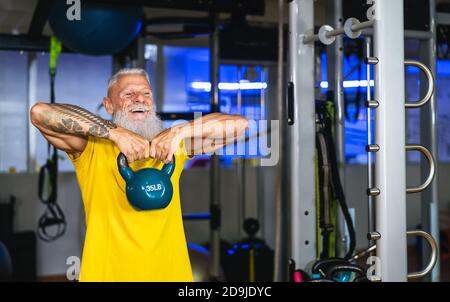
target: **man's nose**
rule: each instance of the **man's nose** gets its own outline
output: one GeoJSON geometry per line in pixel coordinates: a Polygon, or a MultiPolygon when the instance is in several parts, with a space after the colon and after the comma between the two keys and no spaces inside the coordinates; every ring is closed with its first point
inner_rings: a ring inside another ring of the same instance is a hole
{"type": "Polygon", "coordinates": [[[145,103],[145,99],[143,93],[136,93],[134,98],[134,102],[139,103],[145,103]]]}

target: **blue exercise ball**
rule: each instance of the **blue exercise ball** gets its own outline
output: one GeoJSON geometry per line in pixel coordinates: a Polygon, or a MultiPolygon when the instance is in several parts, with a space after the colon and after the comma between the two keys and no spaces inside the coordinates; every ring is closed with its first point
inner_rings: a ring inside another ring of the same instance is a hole
{"type": "Polygon", "coordinates": [[[143,11],[141,7],[127,6],[117,6],[94,3],[90,3],[86,1],[80,1],[80,20],[69,20],[67,14],[72,5],[68,5],[63,1],[54,1],[49,14],[49,23],[54,34],[67,48],[80,53],[92,55],[105,55],[117,53],[127,47],[136,37],[139,33],[142,23],[143,11]]]}
{"type": "Polygon", "coordinates": [[[0,240],[0,282],[10,281],[12,276],[12,263],[10,255],[6,247],[0,240]]]}

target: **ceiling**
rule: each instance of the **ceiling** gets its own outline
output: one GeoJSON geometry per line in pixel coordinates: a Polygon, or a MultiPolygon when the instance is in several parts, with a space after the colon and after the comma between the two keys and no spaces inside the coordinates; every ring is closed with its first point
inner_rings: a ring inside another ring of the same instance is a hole
{"type": "MultiPolygon", "coordinates": [[[[0,33],[5,34],[25,34],[28,32],[35,8],[39,0],[0,0],[0,33]]],[[[207,16],[207,13],[184,10],[177,10],[145,7],[145,13],[147,18],[165,16],[187,16],[191,17],[200,16],[207,16]]],[[[277,0],[266,0],[266,8],[265,6],[266,16],[249,16],[248,19],[252,21],[260,22],[277,23],[277,0]]],[[[51,30],[47,23],[44,29],[44,35],[51,35],[51,30]]],[[[224,18],[227,14],[223,14],[224,18]]]]}
{"type": "MultiPolygon", "coordinates": [[[[0,0],[0,34],[24,34],[28,33],[30,24],[32,19],[35,8],[39,0],[0,0]]],[[[278,15],[278,0],[265,0],[265,16],[248,16],[247,20],[254,22],[259,22],[267,24],[273,24],[277,23],[278,15]]],[[[208,13],[184,10],[180,10],[153,8],[146,7],[145,10],[146,17],[149,18],[163,16],[206,16],[208,13]]],[[[324,17],[326,8],[325,7],[329,0],[315,0],[316,4],[316,22],[321,24],[324,17]]],[[[47,36],[51,35],[51,30],[47,22],[42,33],[47,36]]],[[[288,15],[287,6],[286,4],[284,13],[286,22],[288,19],[288,15]]],[[[435,2],[440,3],[445,2],[450,3],[450,0],[438,0],[435,2]]],[[[221,17],[227,17],[227,14],[221,14],[221,17]]]]}

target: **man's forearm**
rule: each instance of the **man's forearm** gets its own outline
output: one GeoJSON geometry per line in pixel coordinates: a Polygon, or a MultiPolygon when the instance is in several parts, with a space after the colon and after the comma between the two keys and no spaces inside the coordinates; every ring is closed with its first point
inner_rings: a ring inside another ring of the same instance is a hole
{"type": "Polygon", "coordinates": [[[191,155],[196,155],[210,153],[215,151],[226,145],[234,142],[245,133],[248,123],[247,119],[242,116],[217,113],[213,113],[197,119],[193,121],[176,127],[182,138],[187,139],[188,149],[188,153],[191,155]]]}
{"type": "Polygon", "coordinates": [[[243,134],[248,125],[248,121],[244,116],[218,113],[212,113],[197,119],[187,124],[181,125],[182,129],[181,130],[186,138],[202,138],[216,140],[232,140],[243,134]]]}
{"type": "Polygon", "coordinates": [[[65,134],[72,134],[82,136],[92,136],[104,138],[110,138],[110,131],[118,127],[113,122],[105,120],[86,110],[76,105],[64,104],[53,104],[39,103],[32,110],[32,119],[37,121],[42,126],[55,132],[65,134]]]}

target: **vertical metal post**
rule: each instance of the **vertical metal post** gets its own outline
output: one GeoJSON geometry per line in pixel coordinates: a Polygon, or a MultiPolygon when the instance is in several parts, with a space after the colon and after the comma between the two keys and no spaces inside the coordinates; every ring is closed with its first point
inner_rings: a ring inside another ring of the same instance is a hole
{"type": "Polygon", "coordinates": [[[145,42],[144,38],[140,37],[139,37],[135,43],[136,43],[137,53],[135,58],[133,58],[132,62],[132,66],[135,68],[145,68],[145,56],[144,58],[145,50],[145,42]]]}
{"type": "MultiPolygon", "coordinates": [[[[245,158],[243,157],[238,159],[237,166],[238,195],[239,205],[238,203],[239,215],[238,220],[239,224],[238,227],[239,232],[239,237],[242,238],[243,228],[243,222],[246,216],[245,181],[245,158]]],[[[243,114],[242,109],[242,92],[239,85],[237,93],[237,114],[243,114]]],[[[242,67],[239,63],[238,67],[238,71],[237,82],[240,83],[242,71],[242,67]]]]}
{"type": "MultiPolygon", "coordinates": [[[[333,66],[333,73],[328,72],[328,82],[330,83],[329,87],[331,87],[331,83],[333,83],[334,90],[335,114],[335,126],[336,124],[335,135],[336,147],[339,172],[342,185],[345,189],[345,143],[344,130],[345,116],[344,111],[343,70],[344,46],[343,35],[338,35],[335,42],[330,50],[332,50],[333,66]]],[[[349,238],[345,235],[346,225],[344,217],[341,210],[339,210],[337,215],[337,238],[336,247],[338,256],[343,256],[347,253],[349,246],[349,238]]],[[[342,28],[344,23],[343,16],[343,5],[342,0],[333,0],[333,20],[334,28],[342,28]]]]}
{"type": "Polygon", "coordinates": [[[375,66],[375,97],[379,102],[379,106],[376,112],[376,132],[375,139],[380,148],[376,156],[375,171],[375,180],[377,186],[381,191],[375,200],[376,206],[376,221],[377,231],[381,234],[381,238],[377,241],[377,254],[380,262],[381,272],[377,272],[385,282],[407,282],[406,204],[405,121],[405,86],[404,51],[404,20],[403,1],[381,0],[375,2],[374,51],[380,62],[375,66]]]}
{"type": "MultiPolygon", "coordinates": [[[[28,55],[28,113],[37,100],[37,86],[38,80],[37,61],[35,52],[29,52],[28,55]]],[[[27,121],[27,172],[32,173],[37,172],[37,165],[36,142],[36,136],[37,132],[36,128],[32,127],[27,113],[26,117],[27,121]]]]}
{"type": "MultiPolygon", "coordinates": [[[[369,194],[368,197],[368,233],[371,233],[375,231],[374,214],[374,197],[369,194]]],[[[367,170],[368,188],[372,188],[374,185],[374,180],[373,182],[374,175],[373,171],[374,155],[372,152],[368,152],[367,165],[367,170]]],[[[369,107],[367,107],[367,138],[368,146],[373,145],[373,126],[372,109],[369,107]]],[[[372,101],[371,88],[370,82],[371,80],[371,65],[367,64],[366,68],[367,80],[367,100],[368,102],[372,101]]],[[[367,59],[372,56],[371,51],[372,39],[369,35],[365,38],[366,54],[367,59]]],[[[369,247],[373,245],[372,240],[369,240],[369,247]]]]}
{"type": "Polygon", "coordinates": [[[285,4],[284,0],[278,0],[278,51],[277,74],[277,91],[276,95],[277,101],[277,116],[280,121],[278,130],[279,140],[279,151],[280,157],[276,167],[275,209],[274,252],[274,266],[273,281],[277,282],[289,280],[285,277],[286,268],[285,270],[286,263],[284,262],[287,248],[285,244],[287,236],[284,231],[288,222],[286,211],[283,211],[285,205],[283,197],[287,196],[285,188],[287,187],[286,180],[287,170],[285,167],[285,156],[286,136],[284,116],[284,112],[285,104],[283,91],[285,87],[284,52],[284,10],[285,4]]]}
{"type": "Polygon", "coordinates": [[[304,268],[308,263],[316,258],[316,214],[315,175],[315,125],[314,44],[303,44],[304,35],[314,30],[314,0],[294,0],[289,3],[290,59],[290,81],[294,86],[293,92],[294,100],[292,109],[294,120],[289,129],[290,147],[290,179],[291,183],[290,190],[290,226],[291,256],[300,268],[304,268]]]}
{"type": "MultiPolygon", "coordinates": [[[[210,276],[217,281],[220,271],[220,228],[221,224],[220,199],[220,164],[218,155],[214,154],[211,158],[210,167],[210,210],[214,219],[211,220],[211,232],[210,236],[211,256],[212,257],[210,269],[210,276]]],[[[209,42],[210,42],[210,61],[211,101],[210,99],[211,112],[219,112],[219,93],[218,89],[219,77],[219,44],[218,36],[219,32],[218,25],[218,14],[211,11],[211,30],[209,42]]]]}
{"type": "Polygon", "coordinates": [[[165,91],[164,86],[164,80],[166,76],[165,73],[166,70],[165,65],[164,46],[161,44],[157,44],[157,55],[156,70],[158,75],[155,79],[156,83],[152,84],[157,86],[156,87],[156,99],[157,103],[156,104],[157,112],[162,112],[163,110],[164,101],[165,95],[164,96],[165,91]]]}
{"type": "MultiPolygon", "coordinates": [[[[427,232],[432,236],[439,246],[439,210],[438,187],[437,172],[435,178],[429,188],[421,193],[422,218],[422,229],[427,232]]],[[[437,104],[436,93],[434,93],[428,104],[420,109],[421,144],[428,148],[436,160],[438,160],[437,133],[437,104]]],[[[436,20],[436,0],[429,0],[430,10],[430,31],[432,34],[430,39],[421,42],[420,57],[420,61],[427,65],[433,73],[435,81],[437,80],[436,75],[436,20]]],[[[439,282],[440,278],[440,262],[438,257],[431,275],[425,278],[429,281],[439,282]]],[[[422,263],[428,263],[431,251],[427,243],[422,244],[422,263]]],[[[429,171],[427,160],[421,160],[421,177],[423,181],[427,178],[429,171]]],[[[421,95],[424,95],[427,88],[427,79],[422,75],[421,80],[421,95]]]]}
{"type": "MultiPolygon", "coordinates": [[[[265,187],[263,175],[263,171],[264,167],[260,166],[256,168],[257,170],[257,198],[256,202],[257,210],[257,214],[260,225],[264,226],[265,222],[265,218],[264,205],[265,201],[264,194],[264,187],[265,187]]],[[[266,92],[263,87],[260,91],[260,114],[259,118],[262,122],[267,119],[266,114],[266,92]]],[[[261,65],[261,82],[267,83],[267,68],[261,65]]],[[[267,127],[261,126],[264,124],[260,124],[259,133],[267,133],[267,127]]],[[[261,226],[260,230],[260,236],[265,239],[265,231],[264,233],[265,228],[261,226]]]]}

